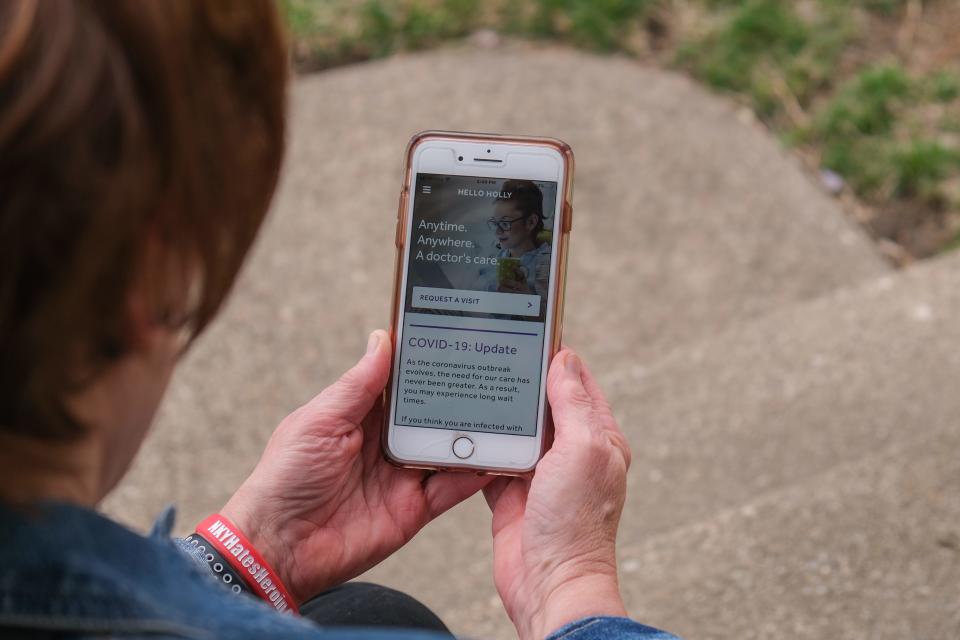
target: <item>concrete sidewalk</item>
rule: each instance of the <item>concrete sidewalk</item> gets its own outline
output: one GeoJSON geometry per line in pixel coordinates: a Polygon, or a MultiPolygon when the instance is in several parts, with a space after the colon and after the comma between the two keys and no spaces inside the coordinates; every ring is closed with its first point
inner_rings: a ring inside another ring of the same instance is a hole
{"type": "MultiPolygon", "coordinates": [[[[294,88],[290,155],[274,210],[225,314],[199,343],[176,376],[160,420],[131,473],[107,504],[108,511],[141,528],[168,501],[181,505],[181,531],[220,505],[251,469],[276,422],[335,378],[362,353],[367,331],[388,323],[395,214],[403,147],[411,134],[427,127],[553,135],[571,142],[578,160],[565,337],[600,376],[637,454],[621,534],[623,587],[638,618],[695,637],[821,637],[825,628],[840,630],[835,637],[944,637],[960,635],[956,536],[960,529],[956,499],[957,468],[949,456],[958,437],[956,385],[960,302],[954,292],[960,261],[946,259],[894,277],[863,236],[766,132],[742,118],[737,108],[680,77],[624,60],[518,45],[492,50],[456,48],[361,65],[301,79],[294,88]]],[[[492,588],[487,508],[476,499],[430,525],[414,542],[370,575],[422,598],[464,635],[506,638],[514,635],[492,588]]]]}

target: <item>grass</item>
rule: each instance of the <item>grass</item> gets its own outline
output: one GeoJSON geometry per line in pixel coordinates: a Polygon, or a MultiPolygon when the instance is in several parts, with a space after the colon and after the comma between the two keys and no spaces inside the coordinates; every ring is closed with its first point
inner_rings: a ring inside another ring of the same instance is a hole
{"type": "Polygon", "coordinates": [[[648,14],[654,4],[651,0],[538,0],[530,4],[529,17],[513,16],[512,31],[539,37],[568,39],[574,45],[598,51],[614,51],[622,48],[630,32],[631,25],[648,14]]]}
{"type": "Polygon", "coordinates": [[[690,66],[697,75],[716,88],[736,91],[749,90],[756,81],[756,72],[762,61],[769,61],[776,65],[782,65],[798,55],[807,47],[811,38],[811,29],[796,16],[790,6],[777,0],[749,0],[739,7],[721,28],[698,41],[693,42],[680,51],[680,62],[690,66]]]}
{"type": "Polygon", "coordinates": [[[821,135],[828,140],[847,140],[860,136],[870,136],[888,134],[893,130],[897,120],[898,107],[908,100],[912,92],[911,81],[899,65],[883,65],[864,69],[840,90],[821,112],[821,120],[818,127],[821,135]]]}
{"type": "Polygon", "coordinates": [[[913,92],[912,82],[898,65],[882,65],[864,69],[842,87],[822,108],[806,137],[817,142],[822,150],[822,165],[844,176],[861,196],[875,198],[884,196],[884,187],[890,184],[896,169],[894,162],[894,141],[892,135],[901,111],[913,92]]]}
{"type": "Polygon", "coordinates": [[[400,2],[385,0],[281,0],[280,5],[294,38],[295,56],[302,67],[312,70],[365,59],[383,57],[402,50],[417,50],[466,35],[478,24],[483,5],[475,0],[432,0],[400,2]]]}
{"type": "Polygon", "coordinates": [[[949,71],[937,71],[930,80],[931,94],[936,101],[943,103],[949,103],[954,101],[960,97],[960,75],[949,71]]]}
{"type": "Polygon", "coordinates": [[[944,246],[942,251],[945,253],[960,250],[960,233],[959,233],[944,246]]]}
{"type": "MultiPolygon", "coordinates": [[[[912,200],[937,208],[950,205],[941,187],[945,181],[960,170],[960,152],[935,139],[915,135],[903,142],[896,135],[906,128],[903,124],[911,110],[924,103],[924,86],[933,84],[932,99],[938,102],[949,102],[958,98],[941,74],[931,79],[912,79],[900,65],[891,64],[866,68],[845,84],[821,110],[812,135],[823,151],[822,165],[837,172],[849,180],[861,197],[875,202],[893,199],[912,200]]],[[[943,121],[941,128],[946,131],[948,126],[943,121]]]]}
{"type": "Polygon", "coordinates": [[[788,103],[795,111],[804,109],[819,92],[830,85],[833,68],[842,52],[853,36],[853,29],[845,12],[827,4],[815,20],[809,21],[801,18],[791,2],[783,0],[747,0],[743,2],[729,2],[720,27],[701,38],[689,41],[679,48],[677,63],[716,89],[742,94],[748,97],[759,115],[768,121],[790,113],[784,108],[788,103]]]}
{"type": "MultiPolygon", "coordinates": [[[[303,69],[315,69],[429,47],[485,28],[524,38],[558,41],[595,52],[620,52],[683,69],[709,86],[745,102],[782,140],[843,177],[857,196],[875,211],[922,210],[942,218],[944,211],[954,211],[960,227],[960,196],[946,186],[960,182],[960,62],[948,60],[926,69],[912,67],[888,33],[895,32],[906,14],[907,0],[625,0],[279,0],[294,38],[296,60],[303,69]]],[[[960,229],[946,233],[942,247],[956,247],[960,242],[960,229]]],[[[930,248],[906,247],[918,255],[930,254],[930,248]]],[[[926,0],[925,5],[949,5],[952,0],[926,0]]],[[[944,26],[945,39],[956,31],[944,26]]],[[[960,8],[954,14],[960,27],[960,8]]]]}
{"type": "Polygon", "coordinates": [[[618,51],[625,47],[637,24],[652,12],[662,0],[330,0],[281,0],[281,7],[292,32],[301,46],[300,61],[306,68],[321,68],[358,59],[381,57],[398,51],[422,49],[440,42],[465,35],[478,28],[494,28],[507,33],[535,38],[564,40],[576,46],[600,52],[618,51]]]}
{"type": "Polygon", "coordinates": [[[935,140],[915,139],[905,146],[896,149],[892,154],[891,163],[894,169],[896,194],[903,197],[918,198],[936,205],[944,196],[940,189],[942,182],[954,171],[960,168],[960,152],[947,147],[935,140]]]}

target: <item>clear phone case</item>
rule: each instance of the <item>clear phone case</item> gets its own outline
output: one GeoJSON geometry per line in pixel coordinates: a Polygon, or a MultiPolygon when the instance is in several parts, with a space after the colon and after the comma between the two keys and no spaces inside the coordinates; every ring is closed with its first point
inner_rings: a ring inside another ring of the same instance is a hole
{"type": "MultiPolygon", "coordinates": [[[[450,140],[499,144],[525,145],[554,148],[564,157],[564,187],[556,225],[561,231],[557,252],[557,277],[551,288],[555,302],[549,360],[559,351],[561,343],[568,248],[573,213],[572,204],[574,157],[569,145],[555,138],[459,132],[425,131],[413,136],[406,149],[404,179],[398,208],[396,234],[396,251],[393,294],[392,298],[390,332],[393,350],[397,349],[397,326],[403,297],[401,290],[403,261],[406,245],[402,242],[406,224],[405,218],[414,178],[413,169],[413,157],[416,149],[422,142],[437,140],[450,140]]],[[[388,382],[382,398],[383,416],[381,444],[384,457],[393,464],[407,468],[483,473],[497,475],[521,476],[531,473],[534,469],[515,470],[462,465],[447,467],[426,461],[419,463],[398,460],[391,456],[388,444],[388,435],[393,371],[391,366],[391,378],[388,382]]],[[[552,443],[553,426],[548,404],[544,409],[543,433],[538,461],[552,443]]]]}

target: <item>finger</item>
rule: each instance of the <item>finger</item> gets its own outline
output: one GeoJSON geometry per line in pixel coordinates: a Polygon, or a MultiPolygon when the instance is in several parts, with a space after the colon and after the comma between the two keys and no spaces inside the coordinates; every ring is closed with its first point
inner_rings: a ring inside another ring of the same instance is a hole
{"type": "Polygon", "coordinates": [[[383,458],[381,443],[381,431],[383,424],[383,402],[375,401],[372,409],[363,419],[362,423],[363,437],[363,453],[364,459],[367,464],[372,466],[382,462],[387,463],[383,458]]]}
{"type": "Polygon", "coordinates": [[[583,386],[594,402],[602,404],[607,404],[606,397],[588,366],[582,359],[580,359],[581,369],[581,379],[583,386]]]}
{"type": "Polygon", "coordinates": [[[547,392],[553,417],[555,441],[560,441],[573,437],[593,427],[593,416],[594,400],[584,385],[582,374],[583,366],[579,357],[572,350],[564,349],[555,356],[548,373],[547,392]]]}
{"type": "MultiPolygon", "coordinates": [[[[612,418],[611,411],[611,419],[602,421],[599,425],[608,431],[612,442],[621,450],[628,468],[631,462],[632,455],[629,444],[624,433],[616,420],[612,418]]],[[[581,379],[585,389],[592,399],[595,407],[603,407],[609,412],[609,405],[604,394],[592,373],[584,362],[582,362],[581,379]]]]}
{"type": "Polygon", "coordinates": [[[506,489],[512,479],[508,477],[497,477],[483,489],[485,499],[492,512],[495,509],[500,497],[506,489]]]}
{"type": "Polygon", "coordinates": [[[523,517],[526,505],[526,500],[531,481],[527,478],[508,478],[502,477],[490,484],[484,491],[488,504],[493,512],[492,529],[494,536],[506,525],[523,517]]]}
{"type": "Polygon", "coordinates": [[[492,476],[480,475],[469,473],[440,472],[428,478],[424,486],[424,490],[430,518],[434,518],[471,496],[491,482],[492,476]]]}
{"type": "Polygon", "coordinates": [[[369,336],[366,354],[335,382],[320,393],[303,408],[315,417],[321,417],[327,420],[348,422],[354,424],[360,423],[381,396],[389,376],[391,350],[391,342],[388,334],[382,330],[376,330],[369,336]]]}

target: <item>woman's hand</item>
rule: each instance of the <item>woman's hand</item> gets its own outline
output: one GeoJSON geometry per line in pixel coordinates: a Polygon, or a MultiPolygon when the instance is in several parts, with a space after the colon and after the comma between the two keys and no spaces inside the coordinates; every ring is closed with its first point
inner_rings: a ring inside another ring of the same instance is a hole
{"type": "Polygon", "coordinates": [[[301,602],[332,586],[355,577],[396,551],[430,520],[479,490],[490,479],[462,473],[429,473],[393,467],[383,459],[380,449],[381,410],[379,401],[387,381],[391,362],[390,338],[385,331],[371,334],[366,355],[335,383],[285,419],[274,432],[257,467],[221,512],[234,522],[277,571],[295,599],[301,602]]]}
{"type": "Polygon", "coordinates": [[[505,279],[499,283],[497,291],[504,293],[531,293],[531,288],[525,279],[505,279]]]}
{"type": "Polygon", "coordinates": [[[618,587],[614,542],[626,492],[626,473],[630,459],[629,448],[597,384],[575,353],[565,349],[555,356],[549,373],[547,390],[555,427],[555,440],[530,479],[499,478],[483,490],[493,511],[494,557],[494,577],[499,594],[522,639],[541,639],[565,624],[590,615],[626,615],[618,587]]]}

